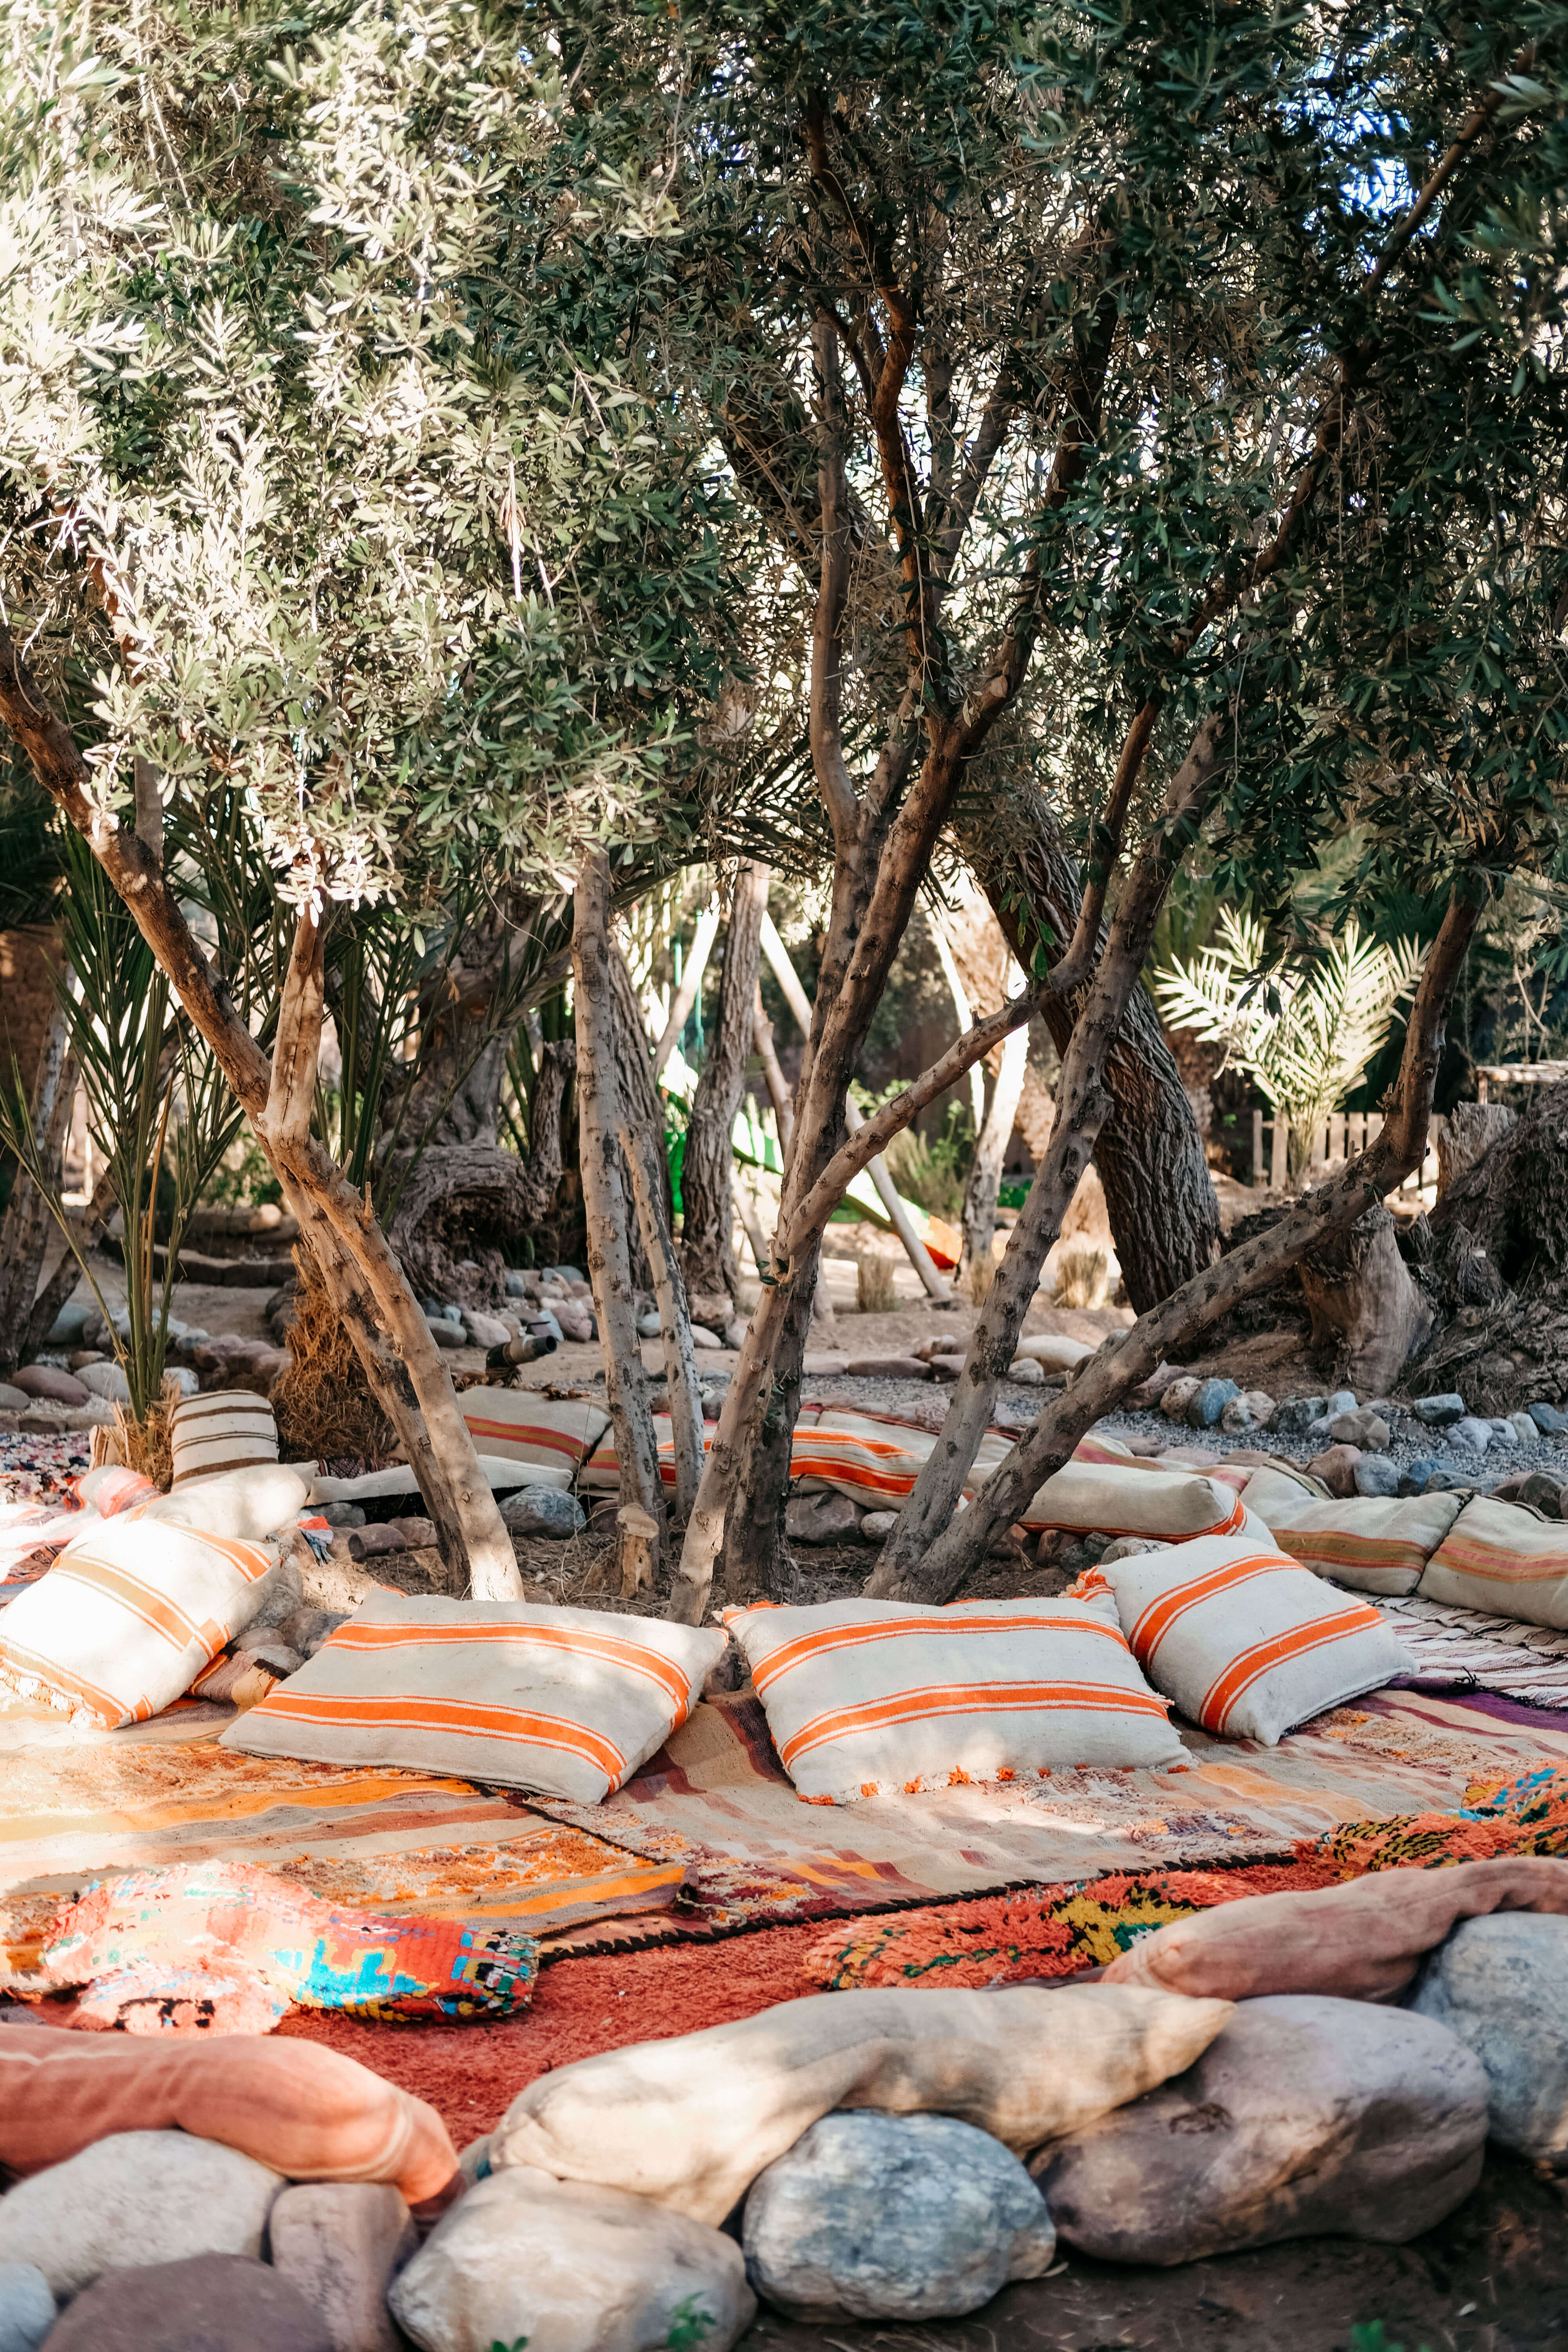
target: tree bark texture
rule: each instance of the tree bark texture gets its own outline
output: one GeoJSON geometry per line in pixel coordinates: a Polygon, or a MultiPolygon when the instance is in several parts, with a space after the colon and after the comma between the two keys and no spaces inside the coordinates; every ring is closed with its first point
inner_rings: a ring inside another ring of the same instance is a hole
{"type": "MultiPolygon", "coordinates": [[[[628,965],[616,938],[612,920],[609,935],[607,973],[613,1016],[607,1047],[614,1059],[616,1093],[625,1120],[635,1132],[647,1140],[649,1181],[657,1190],[666,1227],[673,1223],[673,1193],[666,1152],[664,1111],[656,1088],[641,1007],[628,965]]],[[[628,1259],[634,1288],[647,1297],[657,1297],[657,1270],[644,1244],[641,1224],[633,1220],[627,1233],[628,1259]]],[[[623,1157],[622,1180],[630,1196],[630,1171],[623,1157]]]]}
{"type": "MultiPolygon", "coordinates": [[[[54,1220],[46,1193],[19,1163],[0,1228],[0,1376],[14,1370],[35,1351],[34,1311],[54,1220]]],[[[64,1013],[57,1002],[38,1061],[29,1104],[30,1123],[44,1167],[58,1183],[76,1086],[76,1065],[68,1048],[68,1030],[64,1013]]]]}
{"type": "Polygon", "coordinates": [[[1015,1031],[1005,1043],[977,1137],[973,1161],[965,1190],[962,1213],[963,1264],[972,1276],[974,1267],[992,1268],[999,1187],[1008,1145],[1015,1128],[1026,1062],[1028,1038],[1026,1026],[1015,1031]]]}
{"type": "Polygon", "coordinates": [[[395,1183],[403,1179],[389,1222],[389,1237],[416,1291],[440,1298],[457,1295],[471,1306],[503,1302],[508,1246],[543,1225],[554,1212],[563,1168],[561,1124],[565,1088],[576,1065],[575,1046],[568,1041],[544,1045],[526,1160],[491,1143],[444,1144],[395,1156],[386,1172],[395,1183]]]}
{"type": "Polygon", "coordinates": [[[1016,1519],[1045,1479],[1066,1462],[1083,1435],[1166,1358],[1175,1357],[1241,1300],[1267,1288],[1297,1265],[1305,1251],[1346,1230],[1399,1184],[1421,1160],[1443,1045],[1446,1004],[1477,925],[1482,898],[1455,887],[1418,988],[1384,1129],[1368,1150],[1294,1205],[1279,1222],[1205,1270],[1086,1360],[1061,1396],[1044,1409],[1024,1438],[984,1484],[962,1518],[937,1534],[930,1548],[893,1586],[894,1597],[938,1602],[949,1600],[999,1533],[1016,1519]]]}
{"type": "Polygon", "coordinates": [[[727,927],[719,1011],[693,1100],[686,1138],[681,1177],[683,1212],[681,1254],[687,1287],[700,1315],[717,1311],[717,1301],[725,1301],[724,1324],[739,1311],[740,1275],[732,1246],[733,1203],[732,1197],[733,1129],[743,1094],[758,983],[761,923],[768,903],[769,868],[748,862],[736,874],[727,927]]]}
{"type": "Polygon", "coordinates": [[[684,1525],[695,1502],[702,1471],[704,1419],[686,1292],[667,1213],[668,1168],[658,1139],[635,1129],[623,1118],[618,1136],[635,1197],[646,1255],[650,1262],[658,1309],[674,1436],[676,1516],[684,1525]]]}
{"type": "Polygon", "coordinates": [[[88,772],[70,731],[50,706],[0,621],[0,712],[49,796],[81,834],[142,931],[195,1028],[212,1047],[268,1156],[295,1216],[417,1477],[449,1573],[467,1575],[477,1598],[523,1598],[512,1545],[479,1464],[441,1354],[382,1230],[363,1197],[309,1132],[308,1087],[313,1087],[315,1058],[307,1035],[313,1018],[319,1048],[320,971],[295,949],[278,1029],[282,1061],[269,1066],[192,931],[154,856],[132,831],[92,803],[88,772]]]}
{"type": "Polygon", "coordinates": [[[1433,1310],[1407,1269],[1398,1249],[1394,1220],[1381,1202],[1347,1230],[1304,1251],[1297,1272],[1311,1314],[1311,1342],[1318,1349],[1331,1349],[1333,1385],[1349,1387],[1361,1396],[1383,1396],[1394,1385],[1407,1357],[1422,1345],[1434,1325],[1433,1310]]]}
{"type": "Polygon", "coordinates": [[[610,932],[610,868],[606,854],[595,848],[583,854],[575,889],[573,957],[581,1164],[587,1216],[588,1264],[605,1371],[606,1393],[619,1466],[621,1503],[639,1505],[657,1524],[662,1549],[667,1517],[641,1351],[628,1244],[627,1185],[620,1141],[623,1122],[631,1115],[620,1099],[616,993],[612,968],[616,954],[610,932]]]}

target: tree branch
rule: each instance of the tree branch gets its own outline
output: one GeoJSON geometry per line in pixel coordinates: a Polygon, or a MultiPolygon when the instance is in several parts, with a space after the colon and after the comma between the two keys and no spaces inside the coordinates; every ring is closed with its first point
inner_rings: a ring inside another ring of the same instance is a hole
{"type": "Polygon", "coordinates": [[[295,1149],[308,1139],[312,1113],[324,1009],[324,927],[308,904],[300,910],[281,998],[266,1107],[257,1122],[258,1131],[283,1151],[295,1149]]]}
{"type": "Polygon", "coordinates": [[[842,733],[843,621],[847,590],[850,554],[844,454],[845,422],[837,331],[831,320],[822,315],[814,322],[813,341],[821,392],[822,417],[817,480],[820,520],[819,582],[813,619],[810,701],[810,738],[814,768],[839,850],[845,850],[858,833],[859,808],[844,758],[842,733]]]}

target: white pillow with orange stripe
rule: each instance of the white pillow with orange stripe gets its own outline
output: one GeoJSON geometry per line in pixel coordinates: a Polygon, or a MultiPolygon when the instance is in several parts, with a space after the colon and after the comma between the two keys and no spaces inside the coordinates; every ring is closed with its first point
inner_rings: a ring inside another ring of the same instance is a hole
{"type": "Polygon", "coordinates": [[[1242,1531],[1247,1521],[1242,1496],[1227,1483],[1184,1472],[1072,1459],[1044,1483],[1020,1517],[1024,1527],[1152,1538],[1176,1543],[1242,1531]]]}
{"type": "Polygon", "coordinates": [[[1338,1592],[1278,1549],[1244,1537],[1205,1538],[1116,1560],[1088,1572],[1079,1586],[1109,1587],[1134,1656],[1150,1680],[1187,1718],[1217,1735],[1276,1744],[1287,1731],[1337,1705],[1415,1669],[1378,1611],[1338,1592]]]}
{"type": "Polygon", "coordinates": [[[1116,1623],[1068,1601],[984,1601],[938,1606],[847,1600],[816,1606],[731,1608],[724,1621],[746,1655],[780,1759],[803,1799],[839,1804],[879,1794],[928,1792],[969,1780],[1010,1780],[1077,1765],[1152,1766],[1182,1761],[1184,1750],[1169,1723],[1167,1703],[1147,1685],[1116,1623]]]}
{"type": "Polygon", "coordinates": [[[1568,1526],[1543,1519],[1528,1507],[1477,1495],[1467,1502],[1426,1566],[1417,1589],[1423,1597],[1549,1628],[1568,1630],[1568,1526]]]}
{"type": "Polygon", "coordinates": [[[532,1464],[562,1465],[574,1474],[597,1446],[610,1426],[609,1412],[587,1399],[551,1399],[535,1391],[481,1386],[467,1391],[460,1399],[464,1419],[479,1454],[532,1464]]]}
{"type": "Polygon", "coordinates": [[[345,1766],[389,1766],[437,1771],[594,1804],[619,1787],[686,1718],[727,1643],[723,1633],[658,1621],[519,1602],[481,1602],[377,1591],[304,1665],[221,1735],[221,1744],[250,1753],[292,1757],[345,1766]]]}
{"type": "MultiPolygon", "coordinates": [[[[1261,1513],[1278,1548],[1314,1571],[1356,1590],[1384,1595],[1404,1596],[1415,1592],[1430,1556],[1439,1548],[1458,1515],[1460,1498],[1453,1493],[1436,1493],[1403,1498],[1360,1496],[1315,1500],[1298,1492],[1293,1503],[1271,1506],[1272,1516],[1261,1513]]],[[[1249,1513],[1255,1511],[1251,1487],[1246,1497],[1249,1513]]]]}
{"type": "Polygon", "coordinates": [[[239,1540],[174,1525],[125,1517],[94,1523],[66,1547],[52,1570],[12,1601],[0,1620],[0,1685],[111,1728],[146,1720],[184,1695],[197,1675],[255,1616],[275,1583],[280,1556],[277,1543],[239,1540]]]}

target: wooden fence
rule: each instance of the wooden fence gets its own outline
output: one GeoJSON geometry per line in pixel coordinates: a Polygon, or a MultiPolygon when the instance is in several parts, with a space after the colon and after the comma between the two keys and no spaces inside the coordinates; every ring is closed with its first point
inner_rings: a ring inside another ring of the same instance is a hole
{"type": "MultiPolygon", "coordinates": [[[[1383,1114],[1341,1112],[1331,1115],[1313,1137],[1310,1166],[1321,1169],[1327,1161],[1355,1157],[1382,1132],[1383,1114]]],[[[1256,1189],[1285,1190],[1288,1182],[1288,1124],[1282,1119],[1267,1119],[1260,1109],[1253,1110],[1253,1184],[1256,1189]]],[[[1405,1197],[1430,1192],[1435,1199],[1437,1176],[1436,1141],[1439,1121],[1436,1115],[1429,1123],[1426,1150],[1421,1164],[1400,1192],[1405,1197]]]]}

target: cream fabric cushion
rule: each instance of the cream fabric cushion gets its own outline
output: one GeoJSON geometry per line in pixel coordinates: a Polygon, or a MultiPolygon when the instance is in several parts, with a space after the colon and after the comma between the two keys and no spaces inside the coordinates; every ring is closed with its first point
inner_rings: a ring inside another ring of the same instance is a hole
{"type": "Polygon", "coordinates": [[[1237,1531],[1245,1526],[1246,1515],[1241,1497],[1227,1484],[1185,1472],[1105,1463],[1084,1463],[1075,1458],[1045,1482],[1021,1517],[1025,1527],[1155,1538],[1177,1543],[1205,1536],[1237,1531]]]}
{"type": "MultiPolygon", "coordinates": [[[[1363,1496],[1300,1502],[1267,1521],[1276,1545],[1304,1566],[1354,1589],[1384,1595],[1406,1595],[1415,1591],[1429,1557],[1438,1549],[1458,1513],[1459,1498],[1450,1492],[1401,1498],[1363,1496]]],[[[1250,1486],[1246,1500],[1249,1512],[1255,1508],[1250,1486]]]]}
{"type": "Polygon", "coordinates": [[[481,1386],[466,1391],[460,1399],[465,1422],[479,1454],[524,1463],[561,1466],[574,1474],[597,1446],[611,1424],[609,1413],[590,1400],[548,1398],[536,1391],[481,1386]]]}
{"type": "Polygon", "coordinates": [[[1134,1656],[1152,1684],[1190,1720],[1218,1735],[1276,1744],[1288,1730],[1334,1706],[1415,1669],[1378,1611],[1328,1590],[1322,1580],[1273,1547],[1241,1538],[1215,1538],[1126,1558],[1090,1571],[1079,1582],[1109,1584],[1134,1656]]]}
{"type": "Polygon", "coordinates": [[[266,1398],[241,1391],[219,1391],[186,1398],[175,1408],[170,1422],[174,1484],[278,1460],[279,1444],[275,1416],[266,1398]]]}
{"type": "Polygon", "coordinates": [[[295,1522],[309,1500],[309,1484],[295,1469],[276,1463],[184,1481],[168,1496],[160,1496],[133,1507],[139,1520],[191,1528],[219,1536],[256,1541],[276,1535],[295,1522]]]}
{"type": "Polygon", "coordinates": [[[1423,1597],[1558,1630],[1568,1630],[1568,1525],[1544,1520],[1524,1507],[1477,1496],[1464,1505],[1438,1549],[1428,1561],[1417,1589],[1423,1597]]]}
{"type": "MultiPolygon", "coordinates": [[[[418,1482],[413,1470],[405,1464],[393,1465],[384,1470],[351,1478],[337,1478],[321,1472],[317,1464],[287,1465],[309,1481],[309,1502],[321,1507],[334,1502],[356,1503],[395,1496],[418,1496],[418,1482]]],[[[568,1490],[574,1482],[572,1470],[566,1464],[528,1464],[481,1454],[478,1455],[479,1471],[494,1490],[542,1486],[568,1490]]]]}
{"type": "Polygon", "coordinates": [[[1255,1517],[1272,1529],[1276,1523],[1288,1524],[1293,1514],[1314,1503],[1330,1499],[1326,1486],[1292,1466],[1283,1464],[1253,1469],[1242,1489],[1244,1502],[1255,1517]]]}
{"type": "Polygon", "coordinates": [[[1180,1761],[1184,1751],[1167,1721],[1167,1706],[1144,1682],[1116,1624],[1069,1601],[988,1601],[938,1606],[847,1600],[814,1606],[731,1609],[724,1621],[746,1655],[776,1749],[799,1794],[816,1803],[847,1802],[880,1793],[939,1789],[968,1780],[1006,1780],[1066,1765],[1146,1766],[1180,1761]]]}
{"type": "Polygon", "coordinates": [[[639,1618],[517,1602],[483,1602],[375,1591],[307,1664],[222,1734],[222,1744],[251,1753],[289,1756],[347,1766],[379,1765],[442,1772],[594,1804],[619,1787],[688,1716],[726,1644],[722,1633],[639,1618]]]}
{"type": "Polygon", "coordinates": [[[196,1675],[258,1612],[279,1573],[279,1548],[129,1517],[92,1524],[67,1546],[53,1568],[10,1603],[0,1622],[0,1683],[111,1727],[146,1720],[184,1695],[196,1675]]]}

